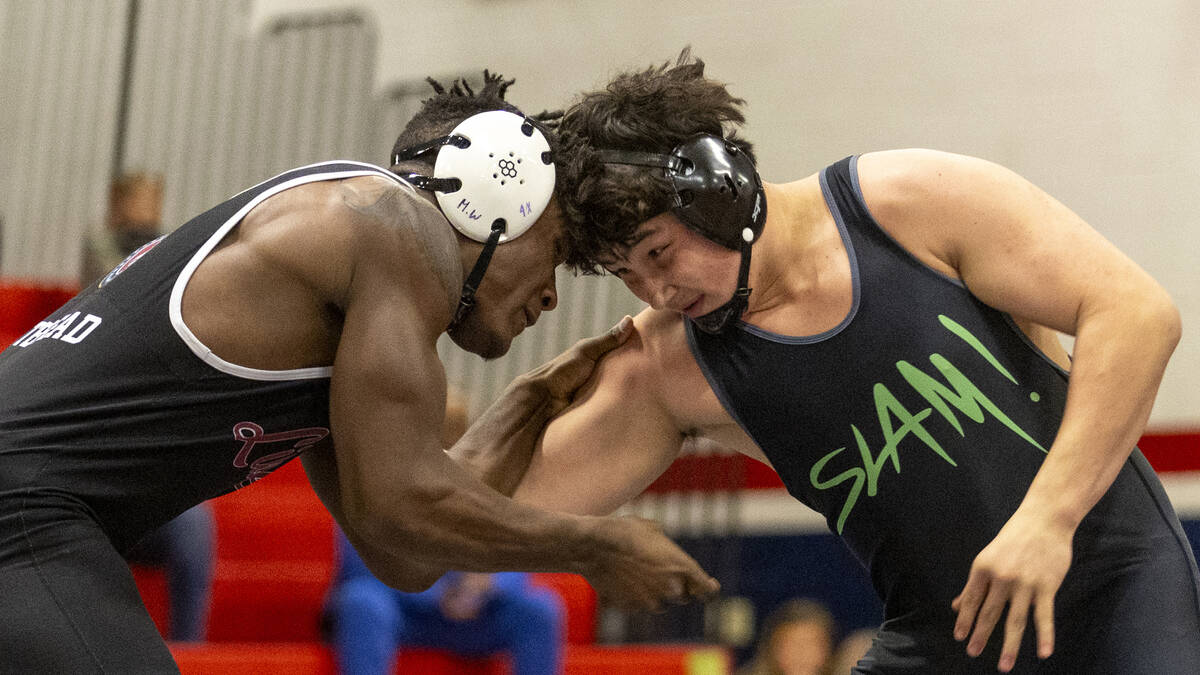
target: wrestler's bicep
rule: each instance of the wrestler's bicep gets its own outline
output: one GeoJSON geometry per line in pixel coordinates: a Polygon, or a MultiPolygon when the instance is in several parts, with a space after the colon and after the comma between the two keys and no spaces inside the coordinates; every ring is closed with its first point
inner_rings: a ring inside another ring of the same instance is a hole
{"type": "Polygon", "coordinates": [[[637,495],[666,469],[679,453],[682,435],[655,396],[657,388],[644,381],[651,370],[642,362],[649,356],[636,335],[628,344],[606,356],[597,367],[597,372],[572,405],[547,425],[539,442],[529,469],[514,495],[514,499],[544,508],[593,515],[608,514],[637,495]]]}

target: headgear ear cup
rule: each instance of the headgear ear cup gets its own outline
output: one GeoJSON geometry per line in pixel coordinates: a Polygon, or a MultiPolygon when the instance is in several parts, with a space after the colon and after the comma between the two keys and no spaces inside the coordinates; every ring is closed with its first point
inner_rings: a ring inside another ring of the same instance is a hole
{"type": "Polygon", "coordinates": [[[761,181],[751,159],[735,145],[722,138],[706,134],[692,137],[672,150],[671,156],[679,161],[668,172],[676,197],[675,212],[683,222],[713,241],[733,250],[740,250],[743,243],[756,241],[765,221],[765,203],[761,181]]]}
{"type": "Polygon", "coordinates": [[[744,243],[753,243],[759,236],[765,223],[766,205],[762,184],[751,158],[727,140],[710,134],[697,134],[676,146],[669,154],[603,149],[598,151],[600,162],[662,168],[673,192],[674,206],[672,210],[682,222],[712,241],[732,250],[741,250],[744,243]]]}
{"type": "Polygon", "coordinates": [[[459,232],[477,241],[487,241],[496,220],[503,220],[505,228],[498,243],[510,241],[527,231],[540,216],[551,198],[555,182],[555,169],[549,154],[549,144],[541,132],[523,117],[507,111],[491,111],[472,116],[456,126],[451,135],[466,139],[469,143],[444,145],[439,151],[434,168],[434,179],[456,178],[461,186],[456,191],[436,191],[436,197],[443,213],[459,232]]]}
{"type": "Polygon", "coordinates": [[[598,151],[600,162],[662,168],[672,188],[675,202],[672,211],[685,225],[712,241],[742,254],[734,296],[720,307],[692,320],[703,332],[716,333],[726,329],[744,313],[751,292],[748,281],[752,245],[762,232],[766,218],[765,192],[752,160],[734,144],[723,138],[709,134],[697,134],[680,143],[668,154],[603,149],[598,151]]]}

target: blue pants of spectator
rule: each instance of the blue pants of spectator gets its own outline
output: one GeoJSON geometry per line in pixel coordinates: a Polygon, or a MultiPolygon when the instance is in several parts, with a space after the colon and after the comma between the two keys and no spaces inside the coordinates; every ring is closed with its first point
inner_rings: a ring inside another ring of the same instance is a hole
{"type": "Polygon", "coordinates": [[[527,585],[522,575],[501,573],[478,617],[465,621],[453,621],[444,617],[438,607],[436,593],[407,594],[392,589],[371,576],[361,576],[343,581],[332,590],[327,607],[332,639],[340,671],[345,675],[382,675],[391,671],[395,649],[406,646],[443,649],[466,657],[482,657],[502,652],[510,655],[513,675],[552,675],[562,672],[563,630],[563,613],[560,600],[552,591],[527,585]]]}
{"type": "Polygon", "coordinates": [[[177,641],[199,642],[205,640],[213,572],[215,527],[211,507],[208,503],[201,503],[178,516],[142,540],[126,557],[131,562],[159,567],[164,570],[168,593],[169,623],[167,639],[177,641]]]}

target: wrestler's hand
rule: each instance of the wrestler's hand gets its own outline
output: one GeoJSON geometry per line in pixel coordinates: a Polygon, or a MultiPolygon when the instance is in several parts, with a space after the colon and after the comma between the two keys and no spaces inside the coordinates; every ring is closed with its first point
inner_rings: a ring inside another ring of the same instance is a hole
{"type": "Polygon", "coordinates": [[[974,560],[966,585],[951,605],[958,615],[954,630],[955,639],[961,641],[970,636],[966,652],[974,658],[983,651],[1002,613],[1008,608],[1001,654],[998,669],[1005,673],[1013,668],[1032,606],[1037,640],[1038,658],[1047,659],[1054,651],[1054,599],[1071,563],[1074,529],[1028,508],[1019,508],[992,541],[974,560]]]}
{"type": "Polygon", "coordinates": [[[625,343],[634,331],[632,317],[626,316],[613,328],[601,335],[580,340],[567,350],[550,361],[527,373],[523,377],[543,390],[549,399],[550,414],[555,415],[570,404],[576,391],[588,381],[598,362],[605,354],[625,343]]]}
{"type": "Polygon", "coordinates": [[[680,604],[710,596],[720,589],[719,583],[702,570],[698,563],[666,537],[656,522],[635,517],[597,518],[595,536],[598,544],[592,564],[583,574],[600,596],[613,606],[623,609],[659,611],[667,604],[680,604]]]}
{"type": "Polygon", "coordinates": [[[452,458],[491,488],[510,497],[527,470],[537,442],[547,422],[569,405],[576,391],[589,380],[599,359],[628,340],[634,329],[632,318],[626,317],[612,329],[601,335],[581,340],[558,357],[514,379],[504,393],[448,452],[452,458]]]}

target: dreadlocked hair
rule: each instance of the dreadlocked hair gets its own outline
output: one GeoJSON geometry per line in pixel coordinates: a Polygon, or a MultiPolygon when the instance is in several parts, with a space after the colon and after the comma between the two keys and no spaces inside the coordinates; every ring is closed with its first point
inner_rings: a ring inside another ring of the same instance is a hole
{"type": "MultiPolygon", "coordinates": [[[[500,74],[484,69],[482,86],[477,93],[465,78],[459,78],[452,81],[448,89],[440,82],[430,76],[425,79],[434,91],[434,95],[424,100],[418,112],[411,118],[395,141],[392,152],[393,156],[402,150],[447,134],[462,121],[476,114],[496,110],[502,110],[525,116],[521,110],[504,99],[508,89],[516,79],[505,79],[500,74]]],[[[552,131],[554,122],[562,113],[544,112],[530,118],[546,137],[553,152],[557,140],[552,131]]],[[[432,164],[433,158],[416,161],[432,164]]]]}
{"type": "Polygon", "coordinates": [[[736,137],[735,129],[745,121],[741,108],[745,100],[730,95],[725,84],[704,77],[704,61],[693,57],[689,46],[672,62],[618,75],[604,89],[585,94],[556,121],[560,146],[556,189],[564,217],[568,246],[567,265],[584,274],[602,274],[599,259],[630,245],[638,225],[674,207],[673,188],[661,169],[600,162],[597,150],[621,150],[667,154],[690,137],[702,133],[724,136],[754,160],[751,143],[736,137]]]}

